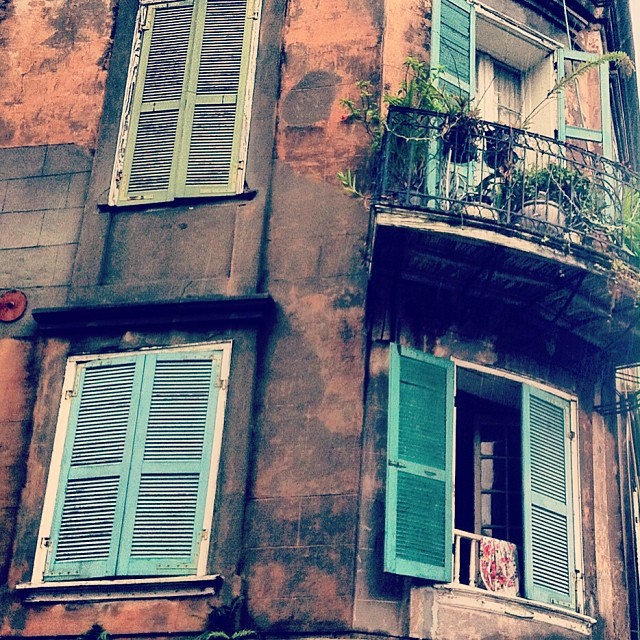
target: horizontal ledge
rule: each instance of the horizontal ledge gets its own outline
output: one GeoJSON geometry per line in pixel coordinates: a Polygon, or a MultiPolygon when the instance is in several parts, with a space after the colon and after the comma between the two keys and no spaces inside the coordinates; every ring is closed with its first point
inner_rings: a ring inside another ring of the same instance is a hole
{"type": "Polygon", "coordinates": [[[219,574],[202,576],[182,576],[149,578],[84,580],[43,583],[21,583],[16,585],[15,589],[22,596],[25,603],[60,603],[72,601],[95,601],[137,599],[148,599],[171,596],[190,597],[217,595],[225,579],[219,574]]]}
{"type": "Polygon", "coordinates": [[[86,306],[74,306],[35,309],[32,314],[40,329],[47,332],[61,332],[73,329],[97,329],[109,327],[196,323],[260,322],[267,317],[273,306],[273,299],[267,294],[254,294],[254,295],[212,298],[201,300],[106,305],[86,306]]]}

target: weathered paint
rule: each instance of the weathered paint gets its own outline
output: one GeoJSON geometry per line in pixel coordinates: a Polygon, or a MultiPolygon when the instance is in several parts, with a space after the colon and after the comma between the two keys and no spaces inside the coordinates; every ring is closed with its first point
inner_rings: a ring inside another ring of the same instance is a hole
{"type": "Polygon", "coordinates": [[[13,147],[27,145],[73,143],[93,149],[101,110],[107,73],[105,62],[108,56],[113,17],[111,0],[43,0],[32,2],[25,0],[8,0],[1,6],[0,21],[0,147],[13,147]]]}

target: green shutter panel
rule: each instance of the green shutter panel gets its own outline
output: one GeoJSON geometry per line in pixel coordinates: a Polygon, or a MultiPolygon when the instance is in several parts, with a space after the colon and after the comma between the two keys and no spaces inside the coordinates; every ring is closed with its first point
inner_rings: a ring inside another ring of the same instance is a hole
{"type": "Polygon", "coordinates": [[[117,573],[121,575],[184,575],[196,573],[199,546],[204,527],[203,516],[208,485],[220,376],[221,351],[194,354],[166,354],[146,356],[145,375],[136,438],[136,447],[132,465],[117,573]]]}
{"type": "Polygon", "coordinates": [[[140,7],[144,18],[139,66],[136,75],[127,141],[120,186],[120,203],[144,201],[163,201],[171,199],[175,196],[177,167],[180,159],[180,140],[181,130],[184,126],[186,82],[195,30],[195,13],[193,3],[179,1],[156,6],[152,5],[140,7]]]}
{"type": "MultiPolygon", "coordinates": [[[[578,77],[558,93],[558,108],[559,124],[558,133],[560,140],[579,144],[610,158],[613,152],[612,143],[612,127],[609,88],[609,63],[605,62],[578,77]],[[593,109],[593,92],[599,93],[600,109],[593,109]]],[[[598,54],[560,49],[557,53],[558,80],[560,82],[574,72],[579,65],[597,58],[598,54]]]]}
{"type": "Polygon", "coordinates": [[[137,410],[137,397],[141,383],[142,363],[134,358],[117,358],[79,366],[71,409],[51,534],[51,545],[45,570],[45,580],[54,580],[108,576],[114,574],[126,489],[127,473],[133,444],[132,440],[137,410]]]}
{"type": "Polygon", "coordinates": [[[456,95],[475,96],[475,6],[466,0],[433,0],[431,50],[431,68],[440,70],[444,87],[456,95]]]}
{"type": "Polygon", "coordinates": [[[392,344],[390,360],[385,546],[385,570],[392,573],[448,582],[452,577],[452,505],[454,366],[450,361],[437,358],[392,344]]]}
{"type": "Polygon", "coordinates": [[[191,79],[192,85],[190,95],[195,95],[194,103],[189,106],[191,124],[185,130],[183,155],[186,161],[180,170],[179,183],[185,185],[183,195],[192,196],[211,194],[232,194],[242,191],[241,151],[244,122],[248,117],[245,113],[245,99],[251,44],[251,35],[254,18],[246,0],[209,0],[206,4],[202,41],[196,74],[191,79]]]}
{"type": "Polygon", "coordinates": [[[523,478],[524,497],[525,595],[530,599],[575,608],[575,570],[570,439],[570,402],[530,386],[523,384],[522,418],[523,478]]]}

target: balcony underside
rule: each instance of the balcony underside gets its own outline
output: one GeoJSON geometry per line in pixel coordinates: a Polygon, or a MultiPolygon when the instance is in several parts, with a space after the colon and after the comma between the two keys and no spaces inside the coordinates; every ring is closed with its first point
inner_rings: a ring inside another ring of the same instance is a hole
{"type": "Polygon", "coordinates": [[[544,332],[547,327],[556,334],[569,333],[601,350],[618,363],[636,361],[640,356],[640,308],[637,302],[640,281],[636,272],[619,275],[612,270],[612,261],[596,251],[569,243],[559,238],[545,238],[514,227],[505,228],[434,213],[430,214],[378,205],[374,207],[375,233],[371,272],[372,281],[386,277],[395,289],[404,283],[425,288],[425,292],[448,292],[463,308],[465,304],[504,309],[509,323],[530,331],[544,332]]]}

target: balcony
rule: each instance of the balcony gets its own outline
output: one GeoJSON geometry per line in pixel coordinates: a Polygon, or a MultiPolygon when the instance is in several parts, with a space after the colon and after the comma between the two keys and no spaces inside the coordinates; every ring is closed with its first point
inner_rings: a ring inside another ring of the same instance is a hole
{"type": "Polygon", "coordinates": [[[405,210],[415,216],[488,229],[591,257],[594,261],[618,259],[635,266],[640,264],[636,250],[640,241],[634,234],[640,221],[640,177],[619,164],[585,149],[532,133],[486,122],[480,122],[479,131],[471,135],[451,127],[443,114],[403,108],[391,108],[388,120],[388,130],[384,138],[378,186],[375,202],[377,209],[405,210]]]}
{"type": "MultiPolygon", "coordinates": [[[[640,296],[640,176],[586,148],[567,144],[529,132],[482,121],[471,136],[452,128],[443,114],[404,108],[391,108],[381,149],[372,204],[374,230],[371,253],[372,276],[421,283],[436,292],[448,290],[468,301],[492,299],[519,309],[526,321],[535,319],[570,332],[602,349],[617,349],[625,361],[640,342],[638,300],[640,296]]],[[[547,325],[538,323],[536,331],[547,325]]]]}

